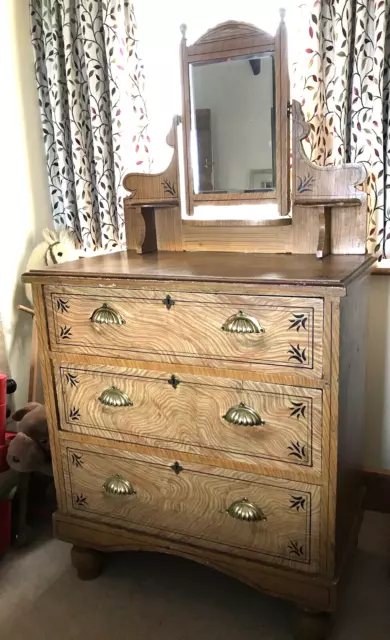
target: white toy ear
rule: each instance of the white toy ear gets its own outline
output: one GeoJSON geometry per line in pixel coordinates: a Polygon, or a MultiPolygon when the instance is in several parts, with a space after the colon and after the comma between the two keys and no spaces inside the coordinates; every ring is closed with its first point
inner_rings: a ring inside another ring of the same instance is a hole
{"type": "Polygon", "coordinates": [[[56,232],[51,229],[47,228],[43,230],[43,237],[45,241],[49,244],[53,244],[53,243],[58,241],[58,238],[56,232]]]}
{"type": "Polygon", "coordinates": [[[58,236],[58,240],[62,243],[68,244],[72,246],[73,247],[77,247],[77,238],[76,234],[73,229],[67,228],[62,228],[64,229],[60,229],[58,236]]]}

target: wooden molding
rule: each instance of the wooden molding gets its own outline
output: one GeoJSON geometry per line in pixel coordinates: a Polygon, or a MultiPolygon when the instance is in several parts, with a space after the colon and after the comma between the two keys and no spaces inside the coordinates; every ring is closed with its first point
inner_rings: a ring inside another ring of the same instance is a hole
{"type": "Polygon", "coordinates": [[[258,28],[253,24],[231,20],[219,24],[205,32],[194,44],[197,45],[209,43],[211,42],[215,43],[221,40],[229,40],[233,38],[250,38],[260,36],[267,36],[272,37],[266,32],[258,28]]]}

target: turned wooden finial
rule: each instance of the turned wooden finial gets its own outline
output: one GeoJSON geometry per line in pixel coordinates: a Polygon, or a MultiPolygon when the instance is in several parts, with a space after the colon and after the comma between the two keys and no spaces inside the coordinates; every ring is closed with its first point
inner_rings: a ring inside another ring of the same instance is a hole
{"type": "Polygon", "coordinates": [[[184,41],[186,40],[187,26],[187,25],[183,23],[183,24],[180,25],[180,31],[182,35],[182,40],[184,41]]]}

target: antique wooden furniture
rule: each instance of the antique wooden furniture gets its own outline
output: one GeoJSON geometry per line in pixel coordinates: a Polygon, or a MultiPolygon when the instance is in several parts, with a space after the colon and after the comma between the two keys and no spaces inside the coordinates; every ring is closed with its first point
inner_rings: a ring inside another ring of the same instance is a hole
{"type": "MultiPolygon", "coordinates": [[[[197,219],[196,196],[226,200],[229,194],[195,193],[191,183],[191,156],[186,159],[187,203],[193,218],[182,219],[177,154],[177,117],[168,140],[175,150],[169,168],[160,175],[128,174],[124,182],[131,195],[126,200],[127,251],[55,266],[23,276],[32,284],[58,500],[54,521],[55,535],[74,544],[72,559],[80,578],[93,578],[100,572],[98,551],[141,549],[177,554],[213,567],[266,592],[296,601],[306,612],[305,622],[314,625],[305,637],[321,638],[322,613],[335,610],[340,572],[358,534],[362,495],[360,468],[362,458],[364,418],[366,277],[375,258],[366,256],[364,194],[353,186],[365,177],[359,166],[318,168],[307,159],[300,141],[307,131],[300,105],[287,106],[287,84],[279,85],[278,121],[285,127],[288,113],[292,115],[293,160],[291,189],[286,187],[287,173],[280,149],[275,189],[234,195],[235,202],[272,199],[284,216],[247,220],[197,219]],[[291,190],[292,216],[285,215],[291,190]]],[[[286,75],[285,28],[282,22],[276,40],[251,26],[229,22],[212,30],[189,48],[182,42],[184,98],[184,141],[190,141],[189,82],[184,78],[189,61],[266,50],[276,51],[276,71],[286,75]]],[[[251,58],[246,71],[257,73],[261,61],[251,58]]],[[[214,185],[210,171],[202,184],[214,185]]]]}

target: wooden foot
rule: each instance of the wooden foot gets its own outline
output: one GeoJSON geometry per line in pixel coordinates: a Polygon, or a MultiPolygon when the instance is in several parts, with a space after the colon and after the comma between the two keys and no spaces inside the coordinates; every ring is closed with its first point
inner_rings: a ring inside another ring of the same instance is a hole
{"type": "Polygon", "coordinates": [[[329,613],[316,611],[308,609],[301,609],[299,615],[294,636],[294,640],[325,640],[329,637],[331,618],[329,613]]]}
{"type": "Polygon", "coordinates": [[[102,570],[102,557],[100,553],[92,549],[77,546],[73,546],[71,550],[71,561],[73,566],[77,571],[78,578],[82,580],[92,580],[98,577],[102,570]]]}

